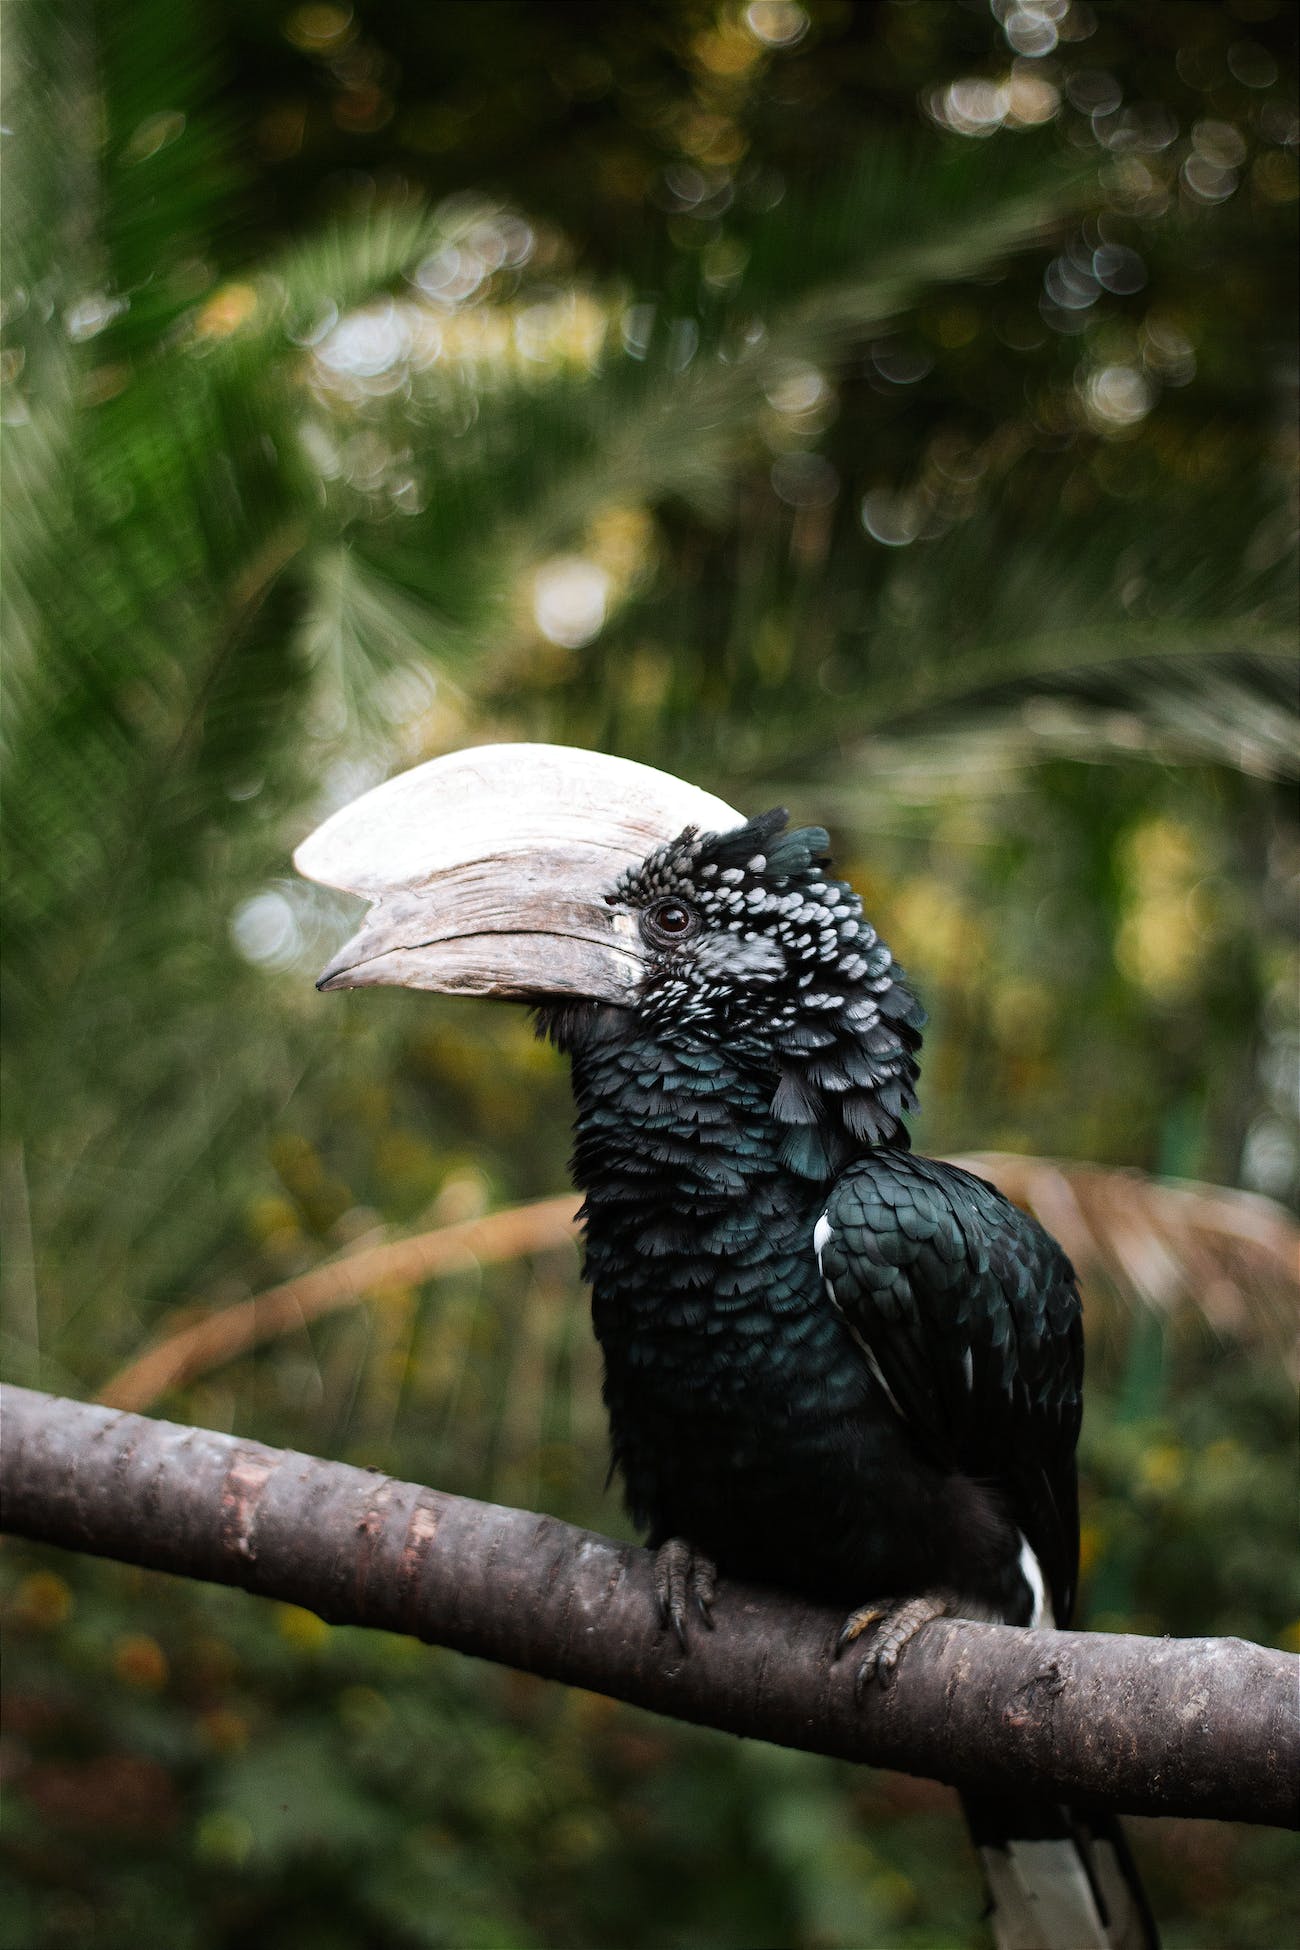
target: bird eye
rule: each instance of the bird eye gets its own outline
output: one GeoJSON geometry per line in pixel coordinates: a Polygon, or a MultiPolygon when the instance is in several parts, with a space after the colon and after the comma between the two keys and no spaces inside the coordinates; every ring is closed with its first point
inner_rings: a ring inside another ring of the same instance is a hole
{"type": "Polygon", "coordinates": [[[669,898],[658,901],[642,914],[642,929],[647,938],[656,945],[675,945],[694,933],[698,925],[698,917],[693,908],[679,900],[669,898]]]}

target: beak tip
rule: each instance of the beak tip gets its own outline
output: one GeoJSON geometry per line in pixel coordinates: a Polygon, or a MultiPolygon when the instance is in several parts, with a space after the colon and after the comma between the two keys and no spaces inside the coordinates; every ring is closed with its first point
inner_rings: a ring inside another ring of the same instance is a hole
{"type": "Polygon", "coordinates": [[[339,966],[335,963],[330,963],[315,982],[315,989],[322,994],[350,986],[348,979],[350,969],[346,966],[339,966]]]}

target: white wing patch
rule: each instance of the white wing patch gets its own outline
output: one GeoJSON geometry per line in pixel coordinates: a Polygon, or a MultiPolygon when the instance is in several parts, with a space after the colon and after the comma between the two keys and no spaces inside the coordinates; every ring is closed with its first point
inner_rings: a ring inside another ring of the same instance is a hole
{"type": "Polygon", "coordinates": [[[860,1332],[844,1313],[838,1302],[832,1282],[825,1272],[823,1256],[834,1235],[827,1212],[823,1211],[814,1228],[813,1245],[828,1297],[843,1321],[851,1337],[864,1355],[870,1370],[900,1420],[906,1419],[884,1376],[874,1353],[860,1332]]]}
{"type": "Polygon", "coordinates": [[[1028,1623],[1030,1628],[1037,1628],[1045,1623],[1051,1626],[1055,1624],[1052,1608],[1047,1598],[1044,1580],[1038,1558],[1021,1532],[1021,1545],[1018,1562],[1021,1573],[1030,1589],[1033,1601],[1033,1608],[1028,1623]]]}
{"type": "MultiPolygon", "coordinates": [[[[906,1419],[890,1387],[870,1346],[839,1305],[832,1282],[825,1272],[824,1255],[834,1236],[827,1210],[823,1211],[813,1228],[813,1246],[828,1297],[864,1356],[871,1372],[900,1420],[906,1419]]],[[[1024,1535],[1020,1533],[1019,1568],[1031,1593],[1032,1607],[1029,1628],[1037,1628],[1044,1624],[1054,1625],[1055,1621],[1039,1560],[1024,1535]]],[[[968,1347],[961,1358],[967,1390],[973,1389],[973,1353],[968,1347]]]]}

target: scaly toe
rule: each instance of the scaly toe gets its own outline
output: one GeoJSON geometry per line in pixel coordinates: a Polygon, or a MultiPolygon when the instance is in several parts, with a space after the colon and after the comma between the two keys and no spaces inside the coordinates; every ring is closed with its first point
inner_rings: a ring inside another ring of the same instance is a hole
{"type": "Polygon", "coordinates": [[[654,1582],[659,1617],[662,1627],[671,1627],[683,1653],[688,1649],[687,1621],[689,1600],[693,1598],[700,1621],[709,1629],[713,1628],[711,1609],[716,1593],[717,1571],[711,1560],[695,1550],[685,1538],[671,1538],[660,1546],[655,1557],[654,1582]]]}
{"type": "Polygon", "coordinates": [[[837,1636],[833,1655],[837,1660],[845,1650],[887,1614],[889,1607],[882,1605],[862,1606],[849,1615],[837,1636]]]}
{"type": "Polygon", "coordinates": [[[948,1597],[938,1594],[928,1594],[888,1606],[866,1607],[852,1614],[842,1629],[837,1642],[837,1654],[874,1624],[878,1627],[871,1648],[859,1666],[855,1679],[855,1697],[860,1704],[868,1686],[874,1682],[884,1689],[891,1686],[901,1654],[922,1626],[936,1618],[952,1614],[954,1604],[948,1597]]]}
{"type": "Polygon", "coordinates": [[[692,1563],[692,1587],[699,1619],[709,1631],[715,1629],[712,1608],[716,1598],[717,1576],[716,1565],[707,1557],[695,1554],[692,1563]]]}

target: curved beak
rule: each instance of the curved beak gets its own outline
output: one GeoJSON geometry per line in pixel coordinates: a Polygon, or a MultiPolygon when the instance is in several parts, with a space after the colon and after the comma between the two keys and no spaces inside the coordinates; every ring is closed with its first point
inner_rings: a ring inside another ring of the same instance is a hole
{"type": "Polygon", "coordinates": [[[379,786],[328,819],[295,851],[295,866],[308,879],[364,896],[373,904],[368,918],[325,969],[316,986],[322,989],[384,985],[521,999],[559,995],[626,1004],[642,976],[644,959],[635,917],[612,898],[620,875],[689,826],[716,832],[743,824],[742,816],[720,800],[666,773],[610,756],[557,746],[519,744],[478,747],[430,761],[379,786]]]}

